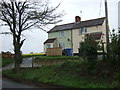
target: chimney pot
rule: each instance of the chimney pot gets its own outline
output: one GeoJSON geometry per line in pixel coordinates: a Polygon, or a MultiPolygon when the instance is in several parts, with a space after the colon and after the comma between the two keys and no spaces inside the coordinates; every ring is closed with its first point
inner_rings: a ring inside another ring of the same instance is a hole
{"type": "Polygon", "coordinates": [[[80,22],[81,21],[81,17],[77,16],[75,18],[75,22],[80,22]]]}

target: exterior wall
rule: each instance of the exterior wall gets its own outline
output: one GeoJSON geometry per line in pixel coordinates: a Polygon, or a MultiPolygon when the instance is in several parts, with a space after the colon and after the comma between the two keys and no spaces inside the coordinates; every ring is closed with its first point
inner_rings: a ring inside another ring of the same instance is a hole
{"type": "Polygon", "coordinates": [[[47,44],[50,44],[50,47],[53,48],[53,43],[45,43],[44,46],[44,52],[46,52],[47,48],[47,44]]]}
{"type": "Polygon", "coordinates": [[[64,32],[64,37],[60,37],[59,34],[59,32],[56,32],[48,33],[48,38],[57,38],[56,41],[57,44],[56,45],[58,48],[60,43],[61,45],[61,43],[65,45],[65,48],[71,48],[71,30],[67,30],[65,31],[64,32]],[[68,41],[68,39],[69,39],[69,40],[68,41]]]}
{"type": "MultiPolygon", "coordinates": [[[[79,34],[79,33],[78,29],[73,29],[72,31],[73,45],[73,53],[78,53],[78,49],[80,46],[80,42],[83,42],[84,40],[84,38],[85,34],[79,34]]],[[[103,42],[106,42],[106,32],[105,27],[105,23],[104,21],[103,25],[90,27],[87,27],[87,33],[86,34],[92,33],[95,32],[101,32],[105,35],[101,35],[104,37],[100,39],[103,39],[103,42]]],[[[106,47],[106,44],[103,46],[106,47]]]]}
{"type": "Polygon", "coordinates": [[[53,44],[53,47],[57,47],[57,40],[55,40],[53,44]]]}
{"type": "Polygon", "coordinates": [[[56,40],[52,43],[45,43],[44,46],[44,52],[46,52],[47,48],[47,44],[50,44],[50,48],[57,47],[57,40],[56,40]]]}

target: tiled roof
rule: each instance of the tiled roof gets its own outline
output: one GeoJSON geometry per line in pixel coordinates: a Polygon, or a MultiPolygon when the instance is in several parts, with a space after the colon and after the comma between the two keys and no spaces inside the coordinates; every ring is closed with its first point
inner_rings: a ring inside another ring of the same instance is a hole
{"type": "Polygon", "coordinates": [[[47,39],[44,43],[44,44],[47,43],[53,43],[56,39],[57,38],[53,38],[51,39],[47,39]]]}
{"type": "Polygon", "coordinates": [[[48,30],[48,34],[50,32],[54,32],[66,30],[75,29],[82,27],[88,27],[95,26],[102,25],[105,19],[105,17],[100,18],[94,19],[78,22],[70,23],[68,24],[58,25],[54,27],[49,31],[48,30]]]}

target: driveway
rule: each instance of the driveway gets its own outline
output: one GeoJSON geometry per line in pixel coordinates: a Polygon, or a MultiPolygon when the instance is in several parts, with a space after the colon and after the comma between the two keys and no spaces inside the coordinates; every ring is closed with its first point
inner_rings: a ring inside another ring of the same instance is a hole
{"type": "Polygon", "coordinates": [[[20,66],[21,67],[32,67],[32,58],[24,58],[20,66]]]}
{"type": "MultiPolygon", "coordinates": [[[[24,58],[20,66],[21,67],[32,67],[32,58],[24,58]]],[[[11,69],[13,69],[15,64],[16,63],[12,63],[2,68],[2,70],[11,69]]]]}

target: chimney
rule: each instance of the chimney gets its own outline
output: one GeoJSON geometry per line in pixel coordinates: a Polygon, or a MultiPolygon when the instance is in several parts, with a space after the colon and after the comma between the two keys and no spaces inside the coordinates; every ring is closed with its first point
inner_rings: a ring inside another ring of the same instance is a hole
{"type": "Polygon", "coordinates": [[[81,21],[81,17],[77,16],[75,18],[75,22],[80,22],[81,21]]]}

